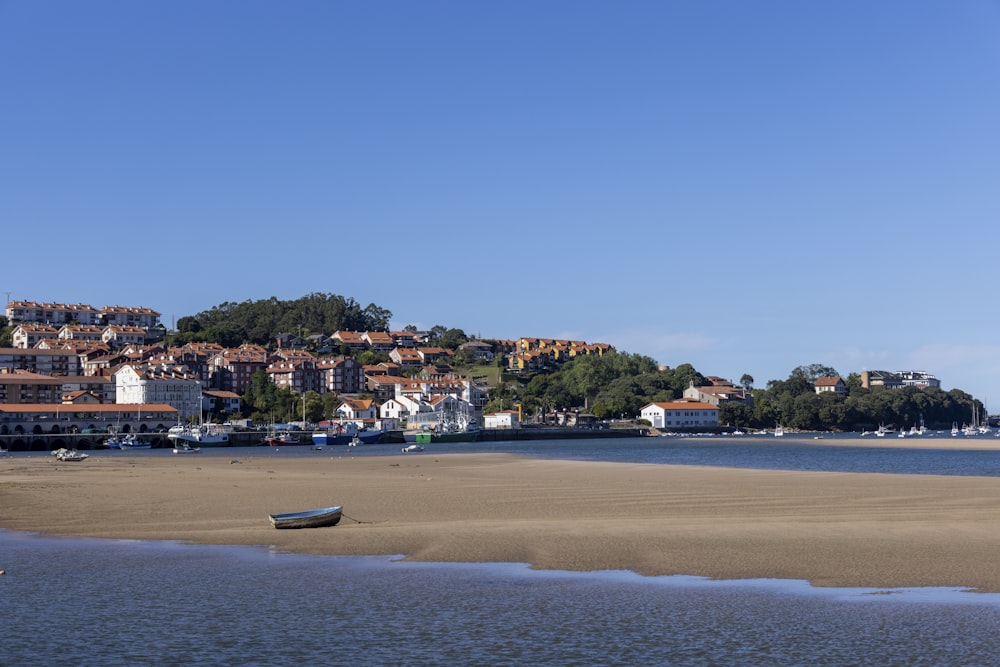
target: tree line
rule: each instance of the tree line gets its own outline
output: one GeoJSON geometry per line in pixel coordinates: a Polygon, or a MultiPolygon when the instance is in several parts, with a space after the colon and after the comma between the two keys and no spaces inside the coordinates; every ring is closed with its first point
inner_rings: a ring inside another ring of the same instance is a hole
{"type": "Polygon", "coordinates": [[[294,300],[285,301],[274,298],[239,302],[226,302],[193,316],[178,318],[176,329],[169,342],[174,345],[183,345],[189,342],[212,342],[228,347],[236,347],[247,342],[266,346],[271,345],[277,336],[284,333],[291,333],[303,337],[315,334],[329,335],[338,330],[353,331],[388,331],[392,312],[373,303],[363,307],[352,298],[326,293],[312,293],[294,300]]]}
{"type": "MultiPolygon", "coordinates": [[[[766,388],[752,389],[753,378],[745,374],[739,381],[752,395],[752,406],[732,401],[720,405],[719,424],[745,428],[770,428],[779,423],[788,429],[850,431],[876,428],[881,425],[902,429],[923,424],[932,429],[947,429],[954,423],[971,423],[977,414],[985,420],[983,405],[964,391],[953,389],[946,392],[936,388],[905,387],[901,389],[863,388],[859,374],[850,374],[845,381],[846,394],[827,392],[817,394],[813,383],[820,377],[840,377],[831,367],[814,364],[795,368],[786,380],[770,380],[766,388]]],[[[491,412],[520,405],[523,414],[529,416],[562,409],[584,409],[602,419],[637,418],[642,407],[652,402],[664,402],[680,399],[688,385],[703,386],[706,378],[688,363],[672,368],[659,368],[651,358],[635,354],[613,352],[600,356],[578,357],[553,373],[524,378],[509,378],[493,388],[485,412],[491,412]]]]}

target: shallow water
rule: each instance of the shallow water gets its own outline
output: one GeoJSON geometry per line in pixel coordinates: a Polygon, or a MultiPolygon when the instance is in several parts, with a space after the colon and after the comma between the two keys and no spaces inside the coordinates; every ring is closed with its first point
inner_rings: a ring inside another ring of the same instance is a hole
{"type": "MultiPolygon", "coordinates": [[[[803,471],[866,472],[897,474],[924,474],[970,476],[1000,476],[1000,439],[989,437],[980,439],[988,445],[996,445],[997,449],[962,449],[970,443],[966,439],[944,436],[920,438],[922,445],[932,444],[934,448],[905,448],[876,445],[879,441],[871,436],[864,447],[845,443],[848,437],[857,438],[857,434],[826,435],[823,440],[814,440],[812,436],[761,437],[749,436],[611,438],[607,439],[527,441],[431,444],[421,453],[406,455],[416,457],[450,453],[509,453],[541,458],[746,468],[803,471]]],[[[319,451],[310,446],[270,447],[206,448],[201,453],[182,455],[188,457],[222,456],[226,457],[307,458],[392,456],[401,455],[399,444],[377,444],[356,447],[331,446],[319,451]]],[[[135,457],[174,456],[169,449],[137,451],[93,451],[90,456],[135,457]]],[[[14,457],[46,457],[48,453],[10,453],[14,457]]]]}
{"type": "MultiPolygon", "coordinates": [[[[938,589],[816,589],[801,581],[714,582],[692,577],[645,577],[623,572],[586,573],[540,572],[515,564],[451,565],[401,562],[385,558],[318,557],[277,553],[264,548],[194,546],[172,543],[53,538],[0,531],[0,633],[0,665],[357,665],[989,665],[1000,652],[1000,596],[938,589]]],[[[714,438],[652,438],[431,445],[419,457],[451,452],[503,451],[537,457],[778,469],[1000,476],[1000,452],[961,450],[961,443],[942,437],[940,450],[838,446],[835,439],[714,438]]],[[[398,444],[315,450],[309,447],[207,449],[197,456],[288,458],[397,455],[398,444]]],[[[172,456],[168,449],[139,452],[92,452],[92,456],[172,456]]]]}
{"type": "Polygon", "coordinates": [[[623,572],[582,573],[536,571],[519,564],[454,565],[400,562],[390,558],[318,557],[273,552],[266,548],[197,546],[172,543],[55,538],[0,531],[0,566],[8,573],[0,579],[0,665],[51,665],[598,665],[964,665],[987,664],[1000,652],[1000,596],[935,589],[889,590],[814,588],[800,581],[713,582],[691,577],[645,577],[623,572]]]}

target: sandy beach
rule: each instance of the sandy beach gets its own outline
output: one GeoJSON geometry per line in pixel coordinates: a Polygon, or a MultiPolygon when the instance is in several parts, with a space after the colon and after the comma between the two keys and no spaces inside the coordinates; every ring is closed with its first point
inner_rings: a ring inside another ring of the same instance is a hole
{"type": "Polygon", "coordinates": [[[424,561],[525,562],[539,568],[578,570],[626,569],[649,575],[687,574],[729,579],[766,577],[809,580],[816,585],[882,587],[950,586],[1000,593],[1000,570],[993,565],[1000,546],[1000,478],[769,471],[659,465],[536,460],[501,454],[432,454],[368,457],[326,453],[315,458],[284,458],[264,450],[261,455],[111,456],[93,456],[81,463],[59,462],[48,456],[0,458],[0,527],[16,530],[89,537],[178,540],[210,544],[266,545],[295,552],[337,555],[399,555],[424,561]],[[334,505],[343,504],[345,517],[336,527],[293,531],[272,529],[266,515],[334,505]]]}

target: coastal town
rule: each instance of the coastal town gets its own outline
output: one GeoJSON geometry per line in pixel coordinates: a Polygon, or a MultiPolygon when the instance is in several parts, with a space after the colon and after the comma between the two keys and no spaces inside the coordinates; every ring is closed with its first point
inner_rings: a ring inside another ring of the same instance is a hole
{"type": "MultiPolygon", "coordinates": [[[[298,422],[281,428],[352,427],[390,433],[406,427],[425,429],[518,429],[521,425],[516,408],[483,415],[489,389],[485,382],[459,374],[447,361],[458,351],[486,365],[501,359],[511,373],[530,373],[585,355],[603,355],[614,350],[609,344],[538,338],[484,342],[471,339],[453,350],[435,345],[435,333],[427,331],[339,331],[304,338],[287,333],[275,337],[272,349],[248,342],[231,349],[214,343],[198,342],[172,347],[164,343],[167,333],[158,312],[149,308],[13,301],[5,309],[13,346],[0,349],[0,436],[82,435],[83,446],[99,443],[107,433],[129,433],[144,436],[156,446],[167,446],[163,434],[176,425],[218,421],[242,431],[261,426],[243,416],[242,400],[260,372],[275,386],[301,398],[309,392],[336,397],[329,413],[314,421],[291,405],[284,418],[298,422]],[[366,366],[351,355],[368,350],[384,353],[388,360],[366,366]]],[[[53,438],[31,442],[13,441],[12,447],[64,445],[63,439],[53,438]]],[[[581,416],[576,412],[552,417],[557,426],[577,426],[581,416]]]]}
{"type": "Polygon", "coordinates": [[[443,330],[342,330],[304,335],[279,331],[267,344],[246,341],[232,347],[200,339],[174,344],[159,312],[149,308],[10,301],[4,310],[10,347],[0,347],[0,435],[11,449],[56,449],[71,445],[85,449],[118,444],[119,435],[128,435],[135,446],[167,447],[191,433],[198,444],[261,444],[270,438],[252,434],[264,429],[283,433],[271,436],[270,444],[309,444],[310,438],[287,435],[287,431],[336,431],[401,443],[418,431],[425,442],[438,441],[704,432],[742,433],[747,428],[779,435],[787,428],[807,428],[820,409],[837,407],[863,431],[919,435],[930,427],[990,430],[990,418],[976,402],[941,392],[939,379],[923,371],[864,371],[844,379],[830,369],[807,369],[811,375],[790,378],[794,393],[774,382],[770,394],[751,389],[752,378],[743,377],[739,384],[722,377],[701,375],[684,364],[674,370],[617,350],[609,343],[529,337],[514,340],[456,337],[443,330]],[[602,363],[618,357],[634,366],[631,377],[649,377],[652,389],[646,393],[614,394],[616,382],[610,374],[575,394],[564,391],[559,372],[580,363],[602,363]],[[911,399],[890,416],[846,412],[850,395],[883,391],[911,399]],[[549,378],[555,384],[534,397],[528,392],[537,377],[549,378]],[[213,443],[201,435],[207,427],[221,433],[213,443]],[[776,404],[777,389],[784,389],[785,406],[776,404]],[[948,403],[939,409],[927,397],[948,403]]]}

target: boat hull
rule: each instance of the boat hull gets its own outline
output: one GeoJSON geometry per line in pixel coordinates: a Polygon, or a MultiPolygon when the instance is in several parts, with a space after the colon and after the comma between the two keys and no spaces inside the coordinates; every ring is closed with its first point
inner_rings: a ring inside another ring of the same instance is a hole
{"type": "Polygon", "coordinates": [[[294,513],[276,514],[269,514],[269,521],[275,529],[295,529],[334,526],[341,520],[343,506],[331,507],[294,513]]]}
{"type": "Polygon", "coordinates": [[[192,446],[205,447],[225,447],[230,446],[230,439],[228,433],[208,433],[187,432],[183,433],[168,433],[168,440],[187,443],[192,446]]]}
{"type": "Polygon", "coordinates": [[[408,443],[418,443],[422,444],[441,443],[468,442],[475,442],[479,440],[480,435],[479,431],[467,431],[447,433],[440,433],[420,431],[404,433],[404,441],[408,443]]]}
{"type": "Polygon", "coordinates": [[[342,433],[330,433],[318,432],[312,434],[312,442],[316,445],[324,446],[329,445],[348,445],[352,443],[355,436],[359,439],[361,444],[375,444],[381,441],[383,433],[380,431],[359,431],[354,435],[350,435],[342,433]]]}

